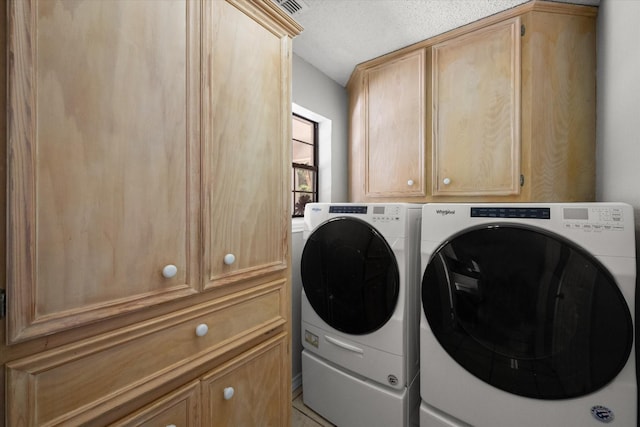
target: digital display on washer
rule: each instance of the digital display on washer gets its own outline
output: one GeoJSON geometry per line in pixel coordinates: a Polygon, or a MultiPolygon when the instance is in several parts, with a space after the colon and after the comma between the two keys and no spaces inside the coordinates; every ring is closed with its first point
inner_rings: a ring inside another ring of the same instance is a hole
{"type": "Polygon", "coordinates": [[[471,207],[471,217],[506,218],[517,218],[540,219],[550,219],[550,208],[522,207],[471,207]]]}
{"type": "Polygon", "coordinates": [[[335,205],[329,207],[329,213],[350,214],[367,214],[367,206],[357,206],[339,205],[335,205]]]}
{"type": "Polygon", "coordinates": [[[589,213],[587,208],[563,208],[563,220],[589,220],[589,213]]]}

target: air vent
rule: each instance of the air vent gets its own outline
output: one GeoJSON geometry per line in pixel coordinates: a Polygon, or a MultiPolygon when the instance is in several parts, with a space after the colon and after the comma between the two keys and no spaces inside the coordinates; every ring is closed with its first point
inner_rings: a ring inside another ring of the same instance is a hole
{"type": "Polygon", "coordinates": [[[309,6],[301,0],[274,0],[276,4],[277,4],[291,16],[299,15],[300,14],[309,8],[309,6]]]}

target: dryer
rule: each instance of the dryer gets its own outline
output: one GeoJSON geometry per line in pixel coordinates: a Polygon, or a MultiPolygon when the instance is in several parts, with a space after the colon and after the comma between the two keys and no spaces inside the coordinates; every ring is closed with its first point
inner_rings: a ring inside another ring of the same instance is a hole
{"type": "Polygon", "coordinates": [[[304,247],[301,260],[302,290],[301,310],[303,402],[335,425],[352,427],[361,426],[404,426],[418,422],[419,390],[419,344],[418,333],[420,310],[419,286],[420,276],[420,237],[421,205],[399,203],[391,204],[344,204],[310,203],[305,208],[303,237],[304,247]]]}
{"type": "Polygon", "coordinates": [[[423,207],[421,254],[422,267],[420,340],[421,356],[421,392],[420,427],[469,426],[485,427],[592,426],[637,426],[637,392],[634,344],[634,323],[636,272],[634,220],[632,206],[616,203],[430,204],[423,207]]]}

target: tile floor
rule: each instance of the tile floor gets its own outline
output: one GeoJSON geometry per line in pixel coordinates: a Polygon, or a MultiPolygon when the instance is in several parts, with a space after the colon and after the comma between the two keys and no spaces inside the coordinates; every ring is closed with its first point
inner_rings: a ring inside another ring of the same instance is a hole
{"type": "Polygon", "coordinates": [[[298,388],[293,392],[292,415],[291,427],[333,427],[335,426],[324,419],[304,404],[303,401],[302,388],[298,388]]]}

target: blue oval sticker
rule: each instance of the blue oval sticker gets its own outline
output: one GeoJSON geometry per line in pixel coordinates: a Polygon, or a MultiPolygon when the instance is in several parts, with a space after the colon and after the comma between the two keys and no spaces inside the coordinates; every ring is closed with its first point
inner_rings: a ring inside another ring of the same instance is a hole
{"type": "Polygon", "coordinates": [[[604,406],[596,405],[591,408],[591,412],[593,417],[597,420],[604,423],[611,423],[614,419],[614,414],[612,410],[604,406]]]}

